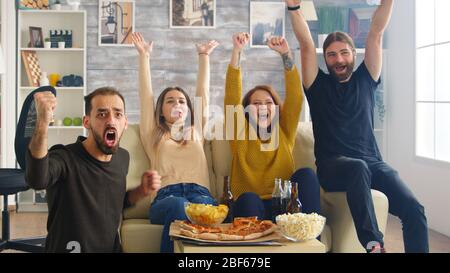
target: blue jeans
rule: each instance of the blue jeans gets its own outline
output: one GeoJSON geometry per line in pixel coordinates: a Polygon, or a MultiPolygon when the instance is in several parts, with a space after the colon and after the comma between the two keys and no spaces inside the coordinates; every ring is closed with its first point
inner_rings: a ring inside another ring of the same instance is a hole
{"type": "Polygon", "coordinates": [[[174,245],[169,236],[170,224],[175,220],[186,220],[187,218],[185,214],[184,206],[185,202],[208,204],[212,204],[217,205],[217,203],[210,193],[208,189],[202,186],[192,183],[178,183],[180,184],[170,185],[159,190],[156,197],[152,203],[149,212],[149,218],[151,223],[154,224],[164,225],[160,249],[161,253],[173,253],[174,249],[174,245]]]}
{"type": "MultiPolygon", "coordinates": [[[[299,199],[302,205],[302,213],[311,213],[313,212],[320,213],[320,187],[318,179],[313,170],[308,168],[303,168],[295,172],[292,176],[290,181],[298,183],[298,191],[299,199]]],[[[267,200],[263,200],[256,194],[251,192],[247,192],[240,195],[234,204],[234,217],[245,217],[258,216],[258,219],[272,220],[272,204],[271,199],[267,200]]]]}

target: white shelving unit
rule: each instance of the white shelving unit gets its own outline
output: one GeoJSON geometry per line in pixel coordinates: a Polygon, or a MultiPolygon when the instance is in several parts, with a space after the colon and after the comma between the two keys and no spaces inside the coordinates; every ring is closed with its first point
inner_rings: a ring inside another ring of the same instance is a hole
{"type": "MultiPolygon", "coordinates": [[[[387,157],[387,126],[386,117],[387,98],[386,93],[387,69],[388,66],[387,61],[387,55],[385,50],[383,56],[383,68],[381,77],[382,81],[375,95],[375,99],[376,103],[374,111],[374,132],[379,148],[385,161],[387,157]]],[[[327,70],[323,56],[323,50],[320,48],[316,48],[316,50],[319,66],[323,71],[327,71],[327,70]]],[[[357,48],[356,51],[357,56],[355,66],[355,68],[363,61],[365,52],[365,48],[357,48]]],[[[309,105],[305,98],[305,104],[304,111],[302,117],[302,121],[311,121],[309,105]]],[[[300,63],[296,65],[300,68],[300,63]]]]}
{"type": "MultiPolygon", "coordinates": [[[[82,10],[74,11],[63,10],[59,11],[53,10],[19,10],[18,15],[18,41],[17,58],[18,71],[17,80],[18,84],[17,97],[17,102],[18,116],[25,98],[37,87],[30,86],[21,55],[22,51],[36,51],[41,71],[47,72],[47,75],[54,74],[59,74],[61,81],[63,76],[73,74],[83,77],[84,87],[56,87],[58,104],[54,116],[55,120],[62,120],[66,117],[74,118],[77,117],[83,117],[84,111],[84,97],[86,93],[86,54],[87,30],[86,11],[82,10]],[[72,30],[72,48],[30,48],[29,45],[30,38],[29,27],[38,27],[42,28],[43,38],[50,37],[50,30],[72,30]]],[[[58,144],[67,144],[75,142],[78,135],[86,135],[85,129],[81,126],[51,126],[49,132],[49,147],[58,144]]],[[[47,211],[47,205],[43,196],[31,190],[19,194],[19,211],[47,211]]]]}

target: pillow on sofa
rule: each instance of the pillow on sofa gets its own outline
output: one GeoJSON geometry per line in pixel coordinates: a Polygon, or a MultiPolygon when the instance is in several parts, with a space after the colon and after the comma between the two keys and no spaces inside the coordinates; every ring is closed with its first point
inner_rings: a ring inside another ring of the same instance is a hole
{"type": "Polygon", "coordinates": [[[293,152],[295,165],[296,169],[308,167],[316,171],[315,159],[314,152],[314,139],[312,127],[312,122],[300,122],[297,130],[296,141],[294,146],[294,150],[293,152]]]}
{"type": "MultiPolygon", "coordinates": [[[[129,124],[128,129],[124,133],[120,143],[120,146],[128,151],[130,155],[130,163],[127,178],[126,188],[129,190],[134,188],[140,185],[141,179],[143,172],[149,169],[149,160],[145,153],[140,139],[139,126],[138,124],[129,124]]],[[[147,216],[152,197],[150,196],[141,200],[134,206],[128,209],[124,210],[124,215],[124,219],[139,218],[145,219],[149,217],[147,216]]]]}

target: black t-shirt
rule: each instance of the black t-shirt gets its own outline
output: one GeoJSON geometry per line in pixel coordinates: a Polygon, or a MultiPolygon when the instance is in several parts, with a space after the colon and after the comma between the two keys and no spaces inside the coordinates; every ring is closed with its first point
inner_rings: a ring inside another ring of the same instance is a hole
{"type": "Polygon", "coordinates": [[[26,179],[31,188],[38,189],[46,189],[49,212],[47,226],[48,232],[46,247],[46,252],[68,252],[72,250],[84,252],[117,252],[121,251],[118,229],[126,195],[126,180],[129,164],[129,153],[124,149],[120,148],[112,157],[111,162],[101,162],[92,157],[85,149],[82,144],[84,137],[79,137],[76,143],[65,146],[59,145],[52,147],[46,157],[42,159],[34,159],[28,149],[27,158],[26,179]]]}
{"type": "Polygon", "coordinates": [[[313,126],[315,141],[315,154],[317,163],[331,157],[342,156],[346,156],[365,160],[369,159],[382,160],[376,141],[373,130],[373,114],[375,103],[375,91],[381,80],[374,81],[366,67],[365,62],[363,62],[352,75],[350,80],[345,83],[340,83],[333,77],[319,69],[318,75],[310,88],[304,92],[309,102],[313,126]]]}

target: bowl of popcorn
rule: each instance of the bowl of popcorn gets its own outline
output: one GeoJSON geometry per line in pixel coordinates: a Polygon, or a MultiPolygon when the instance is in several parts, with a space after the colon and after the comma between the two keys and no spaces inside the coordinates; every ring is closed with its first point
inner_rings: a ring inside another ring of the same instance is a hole
{"type": "Polygon", "coordinates": [[[297,213],[293,214],[288,214],[278,215],[276,218],[276,222],[282,235],[289,240],[297,242],[310,240],[318,237],[322,232],[326,222],[326,218],[316,213],[307,214],[301,213],[297,213]]]}
{"type": "Polygon", "coordinates": [[[198,204],[186,202],[185,205],[185,211],[186,215],[190,222],[196,224],[206,226],[215,226],[220,225],[224,221],[228,214],[228,207],[225,205],[220,205],[216,206],[208,204],[198,204]]]}

